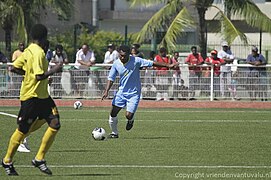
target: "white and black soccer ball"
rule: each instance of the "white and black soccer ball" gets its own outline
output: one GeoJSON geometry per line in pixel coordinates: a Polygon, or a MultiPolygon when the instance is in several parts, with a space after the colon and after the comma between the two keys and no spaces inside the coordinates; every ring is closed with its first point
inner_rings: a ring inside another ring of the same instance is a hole
{"type": "Polygon", "coordinates": [[[76,109],[80,109],[82,106],[83,105],[82,102],[78,101],[77,101],[75,102],[74,103],[74,108],[76,109]]]}
{"type": "Polygon", "coordinates": [[[105,140],[106,138],[106,131],[104,129],[100,127],[96,127],[92,132],[92,136],[94,139],[95,140],[105,140]]]}

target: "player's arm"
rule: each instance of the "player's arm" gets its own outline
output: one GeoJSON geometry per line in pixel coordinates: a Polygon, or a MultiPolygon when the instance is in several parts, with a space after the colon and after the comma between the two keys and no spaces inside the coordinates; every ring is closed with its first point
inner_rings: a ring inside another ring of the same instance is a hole
{"type": "Polygon", "coordinates": [[[179,63],[168,64],[168,63],[154,61],[153,64],[154,67],[164,67],[171,68],[175,68],[179,66],[179,63]]]}
{"type": "Polygon", "coordinates": [[[111,88],[113,84],[113,81],[109,80],[108,79],[106,88],[102,96],[101,101],[107,97],[109,93],[109,91],[111,88]]]}
{"type": "Polygon", "coordinates": [[[13,65],[11,68],[11,72],[21,75],[25,75],[25,71],[23,69],[14,67],[13,65]]]}
{"type": "Polygon", "coordinates": [[[17,60],[13,62],[13,66],[11,68],[11,72],[21,75],[25,75],[25,71],[23,69],[24,63],[25,65],[24,55],[24,54],[20,56],[16,59],[17,60]]]}
{"type": "Polygon", "coordinates": [[[37,82],[38,81],[43,80],[48,78],[50,76],[54,74],[54,73],[61,72],[63,67],[63,64],[61,63],[54,65],[50,70],[45,72],[46,73],[36,75],[37,82]]]}

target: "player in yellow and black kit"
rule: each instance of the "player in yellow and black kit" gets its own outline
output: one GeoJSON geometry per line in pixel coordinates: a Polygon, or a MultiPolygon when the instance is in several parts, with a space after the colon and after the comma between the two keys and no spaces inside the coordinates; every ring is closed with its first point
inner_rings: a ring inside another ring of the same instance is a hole
{"type": "Polygon", "coordinates": [[[33,41],[17,60],[14,62],[12,71],[16,73],[24,76],[20,92],[20,96],[21,106],[17,120],[18,127],[10,138],[9,145],[5,156],[2,161],[2,165],[8,175],[18,175],[13,165],[12,160],[21,141],[32,132],[40,128],[43,123],[44,125],[44,120],[48,123],[48,127],[42,139],[40,147],[36,156],[32,161],[33,166],[37,167],[44,173],[52,176],[52,171],[48,168],[44,159],[46,153],[52,144],[60,126],[59,116],[57,108],[51,97],[49,96],[47,88],[48,84],[48,77],[53,74],[62,70],[62,64],[56,65],[48,71],[48,62],[45,57],[44,49],[46,45],[48,32],[46,27],[41,24],[35,24],[31,30],[31,34],[33,41]]]}

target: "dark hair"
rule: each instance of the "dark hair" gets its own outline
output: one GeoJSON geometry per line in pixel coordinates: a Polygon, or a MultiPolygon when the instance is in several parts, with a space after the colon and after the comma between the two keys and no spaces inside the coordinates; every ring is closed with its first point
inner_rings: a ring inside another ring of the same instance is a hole
{"type": "Polygon", "coordinates": [[[167,52],[167,49],[165,47],[161,47],[159,51],[160,53],[167,52]]]}
{"type": "Polygon", "coordinates": [[[177,54],[179,55],[179,52],[178,51],[174,51],[173,55],[174,53],[174,55],[177,54]]]}
{"type": "Polygon", "coordinates": [[[58,49],[62,51],[63,50],[63,46],[61,44],[57,44],[55,48],[56,51],[58,49]]]}
{"type": "Polygon", "coordinates": [[[192,46],[191,49],[192,50],[193,49],[197,49],[197,47],[196,46],[192,46]]]}
{"type": "Polygon", "coordinates": [[[119,47],[119,51],[124,51],[122,52],[130,53],[130,47],[126,45],[122,45],[119,47]]]}
{"type": "Polygon", "coordinates": [[[156,53],[155,51],[150,51],[149,57],[150,56],[152,58],[154,58],[156,53]]]}
{"type": "Polygon", "coordinates": [[[48,33],[47,29],[44,25],[40,24],[35,24],[31,29],[31,36],[33,40],[41,40],[46,38],[48,33]]]}

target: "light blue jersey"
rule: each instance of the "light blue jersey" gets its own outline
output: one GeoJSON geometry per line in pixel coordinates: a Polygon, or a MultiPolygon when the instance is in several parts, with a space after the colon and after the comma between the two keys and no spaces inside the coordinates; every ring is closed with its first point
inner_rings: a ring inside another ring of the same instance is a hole
{"type": "Polygon", "coordinates": [[[141,67],[149,67],[153,66],[153,62],[152,61],[143,59],[138,57],[130,56],[130,57],[129,61],[125,64],[122,63],[119,59],[114,62],[109,73],[108,80],[113,81],[115,81],[117,75],[119,74],[120,78],[119,87],[118,91],[115,96],[112,103],[113,105],[124,108],[127,104],[127,111],[134,113],[136,111],[140,98],[141,91],[140,70],[141,67]]]}

